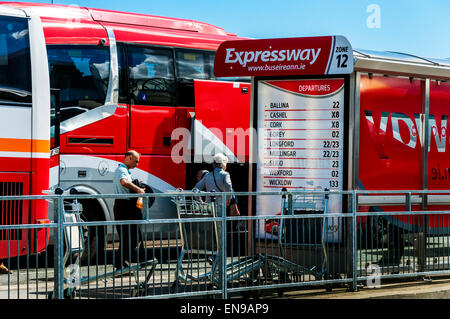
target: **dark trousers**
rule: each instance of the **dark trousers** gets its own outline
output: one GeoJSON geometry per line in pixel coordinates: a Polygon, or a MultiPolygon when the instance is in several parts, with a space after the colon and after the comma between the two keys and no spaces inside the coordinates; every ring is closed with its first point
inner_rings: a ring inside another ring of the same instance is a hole
{"type": "MultiPolygon", "coordinates": [[[[138,250],[142,240],[142,236],[139,225],[116,225],[119,238],[119,248],[115,257],[115,261],[114,263],[117,268],[121,268],[126,266],[125,261],[129,263],[138,262],[137,257],[136,250],[138,250]]],[[[136,200],[120,199],[116,199],[114,205],[114,212],[115,220],[138,220],[142,219],[141,211],[136,206],[136,200]]]]}

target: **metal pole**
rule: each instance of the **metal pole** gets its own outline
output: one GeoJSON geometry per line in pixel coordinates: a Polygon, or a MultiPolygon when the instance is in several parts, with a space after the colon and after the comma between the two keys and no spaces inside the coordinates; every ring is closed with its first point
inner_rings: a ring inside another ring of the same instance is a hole
{"type": "Polygon", "coordinates": [[[357,211],[356,206],[357,201],[356,200],[356,192],[357,191],[353,190],[351,195],[352,197],[352,230],[351,228],[352,234],[352,268],[353,276],[352,274],[353,280],[353,291],[356,292],[357,290],[357,241],[356,230],[357,226],[356,211],[357,211]]]}
{"type": "Polygon", "coordinates": [[[221,258],[222,284],[223,294],[222,292],[223,298],[223,299],[227,299],[228,298],[227,293],[227,281],[226,264],[227,242],[226,215],[226,196],[222,195],[221,198],[222,199],[221,204],[222,222],[221,220],[222,226],[222,231],[221,235],[222,241],[222,245],[221,249],[222,253],[221,258]]]}
{"type": "Polygon", "coordinates": [[[149,212],[149,202],[150,198],[148,197],[143,197],[143,209],[144,207],[143,215],[143,219],[147,220],[150,219],[149,212]]]}
{"type": "MultiPolygon", "coordinates": [[[[428,190],[428,174],[429,152],[430,135],[429,116],[429,105],[430,83],[430,79],[426,79],[421,83],[422,89],[422,109],[424,116],[424,123],[423,127],[424,129],[422,142],[422,182],[423,190],[428,190]]],[[[427,248],[426,244],[427,230],[427,215],[423,215],[421,223],[421,231],[419,234],[419,266],[421,272],[426,271],[426,262],[427,248]]],[[[428,194],[422,194],[422,210],[426,211],[428,207],[428,203],[427,202],[428,198],[428,194]]]]}
{"type": "Polygon", "coordinates": [[[63,279],[64,277],[63,270],[64,272],[63,254],[64,239],[63,236],[63,227],[64,215],[63,217],[64,202],[62,197],[60,197],[55,201],[55,205],[57,202],[57,207],[55,217],[57,225],[56,232],[56,238],[54,260],[54,299],[63,299],[64,289],[64,284],[63,279]]]}
{"type": "Polygon", "coordinates": [[[288,194],[288,215],[292,215],[294,214],[293,209],[293,196],[292,194],[288,194]]]}
{"type": "Polygon", "coordinates": [[[411,196],[411,192],[408,192],[406,195],[406,210],[409,212],[411,212],[412,208],[411,196]]]}

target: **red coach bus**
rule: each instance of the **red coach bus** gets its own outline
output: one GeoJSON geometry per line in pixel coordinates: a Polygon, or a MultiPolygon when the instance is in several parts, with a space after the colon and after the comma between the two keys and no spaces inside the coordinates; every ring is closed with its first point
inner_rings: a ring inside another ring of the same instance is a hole
{"type": "MultiPolygon", "coordinates": [[[[59,156],[51,157],[50,188],[76,189],[83,194],[113,194],[113,179],[114,171],[128,149],[134,149],[141,153],[141,161],[132,174],[152,187],[155,193],[179,188],[193,188],[197,170],[209,167],[203,157],[205,148],[211,156],[219,150],[226,153],[234,163],[230,169],[240,172],[241,183],[235,179],[236,185],[248,186],[248,147],[242,147],[240,152],[233,152],[236,137],[230,139],[231,150],[222,141],[231,128],[249,128],[250,83],[216,79],[213,74],[215,51],[221,42],[238,37],[218,27],[195,21],[60,5],[11,2],[0,2],[2,6],[24,10],[41,18],[48,59],[48,71],[41,74],[50,74],[50,88],[59,90],[60,106],[60,135],[59,156]],[[189,132],[198,132],[195,141],[190,141],[189,132]]],[[[113,220],[113,200],[83,200],[83,218],[88,221],[113,220]]],[[[150,218],[171,218],[176,216],[176,211],[169,199],[156,199],[150,211],[150,218]]],[[[103,242],[103,231],[100,229],[89,237],[102,248],[103,242]]],[[[32,194],[41,194],[40,189],[33,189],[32,194]]],[[[171,230],[157,228],[155,232],[171,230]]]]}

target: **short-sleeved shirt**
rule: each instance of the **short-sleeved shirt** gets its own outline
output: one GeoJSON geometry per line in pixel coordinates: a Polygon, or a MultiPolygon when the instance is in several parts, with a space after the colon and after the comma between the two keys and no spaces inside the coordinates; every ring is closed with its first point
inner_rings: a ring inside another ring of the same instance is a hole
{"type": "Polygon", "coordinates": [[[114,189],[116,194],[129,194],[130,192],[131,191],[127,188],[121,185],[121,179],[126,179],[127,181],[132,182],[132,179],[131,174],[126,165],[122,163],[120,163],[117,168],[114,175],[114,189]]]}

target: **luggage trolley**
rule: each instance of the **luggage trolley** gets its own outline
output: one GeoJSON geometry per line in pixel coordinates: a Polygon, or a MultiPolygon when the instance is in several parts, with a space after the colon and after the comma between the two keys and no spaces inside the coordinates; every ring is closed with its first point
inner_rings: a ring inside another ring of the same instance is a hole
{"type": "MultiPolygon", "coordinates": [[[[221,286],[220,282],[221,278],[220,273],[221,270],[219,266],[221,254],[221,250],[219,246],[220,221],[212,220],[204,221],[198,221],[198,218],[207,218],[212,219],[217,217],[215,199],[211,196],[211,202],[203,202],[200,197],[204,195],[200,191],[198,196],[184,195],[185,191],[178,189],[173,196],[173,201],[176,205],[179,222],[179,228],[182,244],[182,248],[177,263],[175,278],[172,289],[176,290],[180,282],[187,284],[195,282],[204,282],[212,286],[213,288],[221,286]],[[196,220],[191,222],[186,220],[195,218],[196,220]],[[193,259],[195,255],[198,259],[193,259]]],[[[252,284],[257,280],[263,265],[263,261],[259,255],[241,258],[225,265],[226,269],[226,282],[229,283],[244,280],[243,282],[252,284]]]]}
{"type": "MultiPolygon", "coordinates": [[[[127,267],[121,269],[103,273],[88,277],[82,275],[81,257],[85,248],[84,241],[83,226],[78,224],[83,222],[80,217],[82,213],[82,205],[76,197],[74,200],[65,200],[63,204],[63,223],[76,223],[79,225],[71,226],[64,226],[63,230],[64,246],[65,250],[63,258],[64,272],[64,286],[65,284],[64,295],[64,299],[74,299],[76,290],[83,284],[113,277],[119,275],[126,275],[132,272],[136,272],[135,280],[136,284],[132,292],[132,297],[144,295],[147,290],[149,281],[159,261],[155,258],[127,267]],[[145,272],[146,276],[144,281],[139,281],[138,272],[145,272]],[[70,257],[76,255],[74,262],[66,267],[66,264],[70,257]]],[[[55,194],[61,195],[67,193],[60,189],[56,189],[55,194]]],[[[74,188],[68,192],[73,195],[78,193],[74,188]]],[[[52,299],[55,295],[55,292],[51,292],[48,299],[52,299]]]]}
{"type": "MultiPolygon", "coordinates": [[[[328,258],[326,244],[326,231],[327,219],[326,214],[329,195],[325,194],[308,193],[308,191],[322,191],[321,187],[310,189],[302,188],[303,193],[290,195],[293,200],[287,200],[286,195],[282,195],[281,212],[281,216],[297,213],[306,214],[323,214],[322,223],[312,223],[316,230],[313,234],[313,236],[321,231],[320,244],[323,258],[321,268],[318,270],[316,265],[310,268],[292,261],[288,259],[287,252],[288,247],[293,249],[308,245],[311,241],[311,233],[307,236],[306,241],[304,234],[299,234],[306,228],[299,229],[299,222],[304,227],[303,219],[289,219],[281,218],[278,230],[278,243],[280,250],[280,256],[266,255],[262,255],[266,263],[265,270],[265,274],[271,277],[278,276],[279,281],[284,282],[289,282],[291,277],[293,278],[308,275],[313,276],[315,280],[321,280],[326,274],[328,270],[328,258]]],[[[326,290],[330,290],[329,285],[326,290]]],[[[284,187],[283,191],[287,191],[284,187]]]]}

